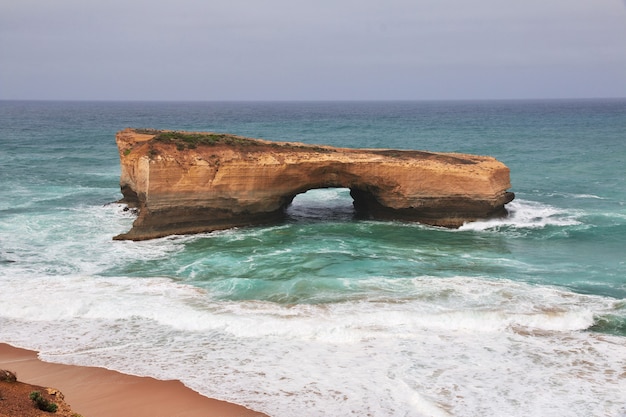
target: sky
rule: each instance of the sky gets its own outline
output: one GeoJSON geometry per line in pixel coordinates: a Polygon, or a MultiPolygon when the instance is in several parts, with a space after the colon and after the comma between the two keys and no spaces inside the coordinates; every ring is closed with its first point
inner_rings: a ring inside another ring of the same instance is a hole
{"type": "Polygon", "coordinates": [[[192,0],[0,0],[0,99],[87,100],[416,100],[626,97],[626,0],[192,0]]]}

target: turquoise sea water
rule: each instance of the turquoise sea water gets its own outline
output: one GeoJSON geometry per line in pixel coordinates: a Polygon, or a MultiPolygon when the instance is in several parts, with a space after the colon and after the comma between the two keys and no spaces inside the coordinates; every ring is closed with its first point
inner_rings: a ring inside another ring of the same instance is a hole
{"type": "Polygon", "coordinates": [[[45,360],[107,367],[129,373],[179,379],[204,395],[237,402],[277,417],[304,416],[625,416],[626,408],[626,100],[571,100],[561,101],[185,103],[99,102],[0,102],[0,341],[40,351],[45,360]],[[113,201],[119,200],[119,161],[113,135],[126,126],[225,132],[247,136],[349,147],[377,147],[475,153],[495,156],[511,168],[512,189],[516,194],[507,219],[467,224],[457,231],[404,223],[354,220],[348,189],[313,190],[296,197],[284,224],[138,242],[113,241],[111,237],[129,229],[134,217],[113,201]]]}

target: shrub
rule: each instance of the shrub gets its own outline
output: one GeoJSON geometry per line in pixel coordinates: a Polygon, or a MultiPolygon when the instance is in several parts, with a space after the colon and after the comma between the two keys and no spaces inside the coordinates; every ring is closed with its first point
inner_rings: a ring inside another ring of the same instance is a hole
{"type": "Polygon", "coordinates": [[[43,397],[39,391],[32,391],[29,396],[34,403],[37,407],[39,409],[43,411],[54,413],[57,411],[57,405],[49,401],[43,397]]]}
{"type": "Polygon", "coordinates": [[[193,149],[200,145],[214,146],[215,145],[222,144],[234,146],[256,146],[260,144],[252,139],[244,138],[233,135],[214,133],[198,133],[190,132],[168,131],[161,131],[154,136],[153,140],[164,143],[175,143],[180,150],[187,148],[193,149]]]}

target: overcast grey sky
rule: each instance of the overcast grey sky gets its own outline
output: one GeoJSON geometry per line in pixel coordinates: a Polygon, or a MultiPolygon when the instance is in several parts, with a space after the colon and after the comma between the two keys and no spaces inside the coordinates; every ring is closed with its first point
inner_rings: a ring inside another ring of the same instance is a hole
{"type": "Polygon", "coordinates": [[[241,0],[0,0],[0,99],[209,100],[278,100],[451,99],[606,97],[626,97],[626,3],[622,0],[241,0]]]}

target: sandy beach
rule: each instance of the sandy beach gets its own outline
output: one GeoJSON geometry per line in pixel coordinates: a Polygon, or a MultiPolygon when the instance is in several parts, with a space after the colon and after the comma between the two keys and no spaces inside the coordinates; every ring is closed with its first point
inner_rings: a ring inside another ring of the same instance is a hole
{"type": "Polygon", "coordinates": [[[241,406],[205,397],[186,387],[180,381],[162,381],[147,377],[132,376],[100,368],[57,364],[40,361],[36,352],[17,348],[0,342],[0,369],[6,369],[15,372],[20,382],[56,388],[64,394],[65,400],[71,407],[73,411],[85,417],[223,417],[263,417],[264,415],[241,406]]]}

